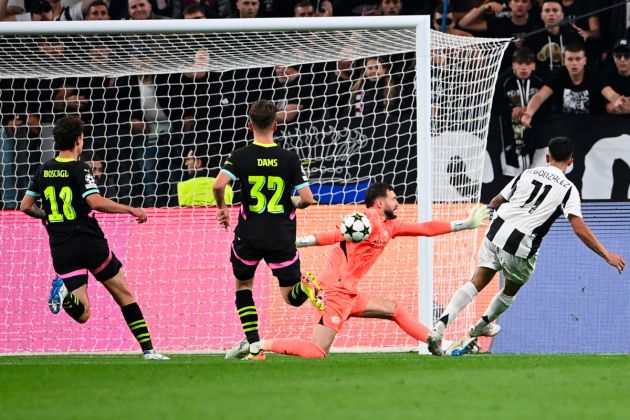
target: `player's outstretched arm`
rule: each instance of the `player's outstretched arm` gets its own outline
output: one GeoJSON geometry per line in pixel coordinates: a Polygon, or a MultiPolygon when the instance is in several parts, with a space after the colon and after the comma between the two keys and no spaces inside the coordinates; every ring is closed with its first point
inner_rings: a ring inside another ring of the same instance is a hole
{"type": "Polygon", "coordinates": [[[86,200],[89,206],[94,210],[105,213],[116,214],[129,214],[135,217],[138,223],[144,223],[147,221],[147,217],[143,209],[132,207],[114,202],[114,201],[98,194],[92,194],[86,197],[86,200]]]}
{"type": "Polygon", "coordinates": [[[601,243],[586,223],[581,217],[574,215],[569,215],[569,220],[575,233],[586,246],[587,246],[597,254],[601,256],[608,264],[616,268],[620,274],[621,274],[624,269],[626,262],[620,254],[610,253],[601,243]]]}
{"type": "Polygon", "coordinates": [[[467,229],[473,229],[485,225],[485,221],[488,219],[489,213],[487,206],[483,205],[479,205],[471,209],[470,213],[467,219],[459,221],[444,222],[442,221],[432,221],[421,223],[405,223],[401,222],[396,225],[393,236],[395,237],[402,236],[422,236],[431,237],[467,229]]]}
{"type": "Polygon", "coordinates": [[[467,229],[474,229],[485,225],[489,217],[489,208],[485,205],[482,204],[472,208],[467,219],[459,221],[454,221],[450,222],[453,233],[454,232],[467,229]]]}
{"type": "Polygon", "coordinates": [[[20,210],[31,217],[40,219],[45,220],[46,216],[45,212],[41,208],[37,206],[36,201],[36,197],[26,194],[23,198],[20,204],[20,210]]]}
{"type": "Polygon", "coordinates": [[[345,239],[339,230],[334,231],[302,236],[296,238],[296,247],[321,246],[332,245],[345,240],[345,239]]]}

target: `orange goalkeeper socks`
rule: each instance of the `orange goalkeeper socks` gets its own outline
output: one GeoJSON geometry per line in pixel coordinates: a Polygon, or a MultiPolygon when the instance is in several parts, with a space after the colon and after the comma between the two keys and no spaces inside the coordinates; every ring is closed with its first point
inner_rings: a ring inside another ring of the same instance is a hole
{"type": "Polygon", "coordinates": [[[425,343],[427,342],[427,337],[430,331],[428,327],[414,319],[406,309],[398,304],[392,318],[402,330],[410,336],[425,343]]]}
{"type": "Polygon", "coordinates": [[[268,340],[263,347],[265,351],[268,350],[278,354],[294,355],[306,358],[322,358],[326,357],[326,352],[319,346],[315,342],[308,340],[294,338],[292,339],[280,339],[268,340]]]}

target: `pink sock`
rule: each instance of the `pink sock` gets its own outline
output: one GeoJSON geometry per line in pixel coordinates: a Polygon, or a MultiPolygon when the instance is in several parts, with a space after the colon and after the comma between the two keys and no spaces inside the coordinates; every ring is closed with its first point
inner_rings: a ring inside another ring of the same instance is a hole
{"type": "Polygon", "coordinates": [[[426,343],[428,334],[429,334],[430,330],[429,328],[412,317],[407,310],[400,305],[398,305],[392,318],[403,331],[412,337],[422,342],[426,343]]]}
{"type": "Polygon", "coordinates": [[[293,338],[295,339],[276,339],[272,340],[269,350],[275,353],[299,356],[306,358],[322,358],[326,357],[326,354],[322,348],[312,341],[308,340],[293,338]]]}

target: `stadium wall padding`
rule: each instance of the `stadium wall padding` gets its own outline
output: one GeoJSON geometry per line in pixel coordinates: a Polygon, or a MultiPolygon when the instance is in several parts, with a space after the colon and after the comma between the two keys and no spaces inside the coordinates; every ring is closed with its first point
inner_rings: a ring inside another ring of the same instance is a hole
{"type": "MultiPolygon", "coordinates": [[[[584,245],[574,233],[569,222],[562,215],[552,227],[541,246],[534,275],[520,291],[512,307],[498,320],[503,329],[493,342],[492,351],[498,353],[628,353],[630,349],[630,335],[627,330],[630,323],[630,276],[627,270],[621,275],[601,258],[584,245]]],[[[583,204],[584,219],[609,251],[622,254],[628,262],[630,258],[630,202],[588,202],[583,204]]]]}

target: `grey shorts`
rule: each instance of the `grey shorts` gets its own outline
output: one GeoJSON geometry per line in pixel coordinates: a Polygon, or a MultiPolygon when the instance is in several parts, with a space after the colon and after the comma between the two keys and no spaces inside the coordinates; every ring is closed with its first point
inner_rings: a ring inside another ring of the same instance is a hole
{"type": "Polygon", "coordinates": [[[479,251],[478,266],[484,267],[503,272],[506,279],[514,283],[522,285],[528,281],[534,271],[537,257],[537,254],[529,259],[512,255],[506,252],[486,238],[484,240],[479,251]]]}

